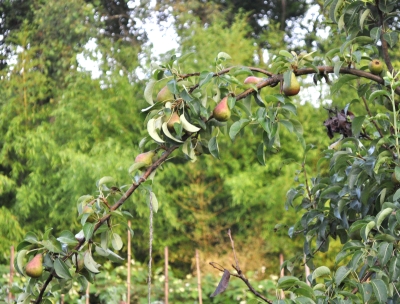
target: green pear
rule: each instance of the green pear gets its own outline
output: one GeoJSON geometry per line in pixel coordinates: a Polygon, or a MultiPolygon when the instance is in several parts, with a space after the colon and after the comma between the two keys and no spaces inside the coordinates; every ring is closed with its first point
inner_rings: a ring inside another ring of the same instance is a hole
{"type": "Polygon", "coordinates": [[[148,166],[152,165],[153,161],[153,157],[155,156],[155,152],[153,151],[147,151],[149,152],[142,153],[136,156],[135,161],[135,163],[143,162],[147,167],[148,166]]]}
{"type": "Polygon", "coordinates": [[[283,85],[283,93],[287,96],[293,96],[298,94],[300,90],[300,85],[294,73],[293,74],[292,72],[291,77],[290,85],[284,82],[283,85]]]}
{"type": "Polygon", "coordinates": [[[368,66],[371,73],[377,75],[381,74],[381,73],[383,70],[383,64],[380,60],[376,59],[372,59],[374,60],[371,60],[368,66]]]}
{"type": "Polygon", "coordinates": [[[158,93],[156,99],[157,102],[165,102],[174,100],[174,96],[169,90],[167,86],[164,86],[158,93]]]}
{"type": "Polygon", "coordinates": [[[176,123],[180,124],[181,122],[180,118],[177,112],[174,112],[170,117],[167,123],[167,128],[172,131],[173,129],[174,131],[174,124],[176,123]]]}
{"type": "Polygon", "coordinates": [[[94,215],[94,211],[92,205],[85,205],[82,210],[82,211],[83,214],[87,213],[92,214],[87,218],[86,222],[92,223],[97,221],[97,218],[95,214],[94,215]]]}
{"type": "Polygon", "coordinates": [[[224,97],[214,109],[213,112],[213,117],[217,120],[221,122],[225,122],[228,121],[231,115],[231,111],[229,108],[227,101],[228,101],[228,97],[224,97]]]}
{"type": "Polygon", "coordinates": [[[257,84],[264,80],[263,78],[252,76],[247,77],[244,81],[244,84],[257,84]]]}
{"type": "Polygon", "coordinates": [[[43,271],[43,255],[41,254],[37,254],[35,257],[28,262],[25,268],[25,271],[28,276],[32,278],[38,278],[42,275],[43,271]]]}

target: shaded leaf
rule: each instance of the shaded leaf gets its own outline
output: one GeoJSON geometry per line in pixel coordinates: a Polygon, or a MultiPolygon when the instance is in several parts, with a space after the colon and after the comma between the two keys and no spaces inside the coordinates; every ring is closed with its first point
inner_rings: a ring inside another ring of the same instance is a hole
{"type": "Polygon", "coordinates": [[[230,278],[230,273],[229,271],[225,269],[222,277],[216,289],[212,295],[209,297],[214,297],[221,293],[225,291],[228,286],[230,278]]]}

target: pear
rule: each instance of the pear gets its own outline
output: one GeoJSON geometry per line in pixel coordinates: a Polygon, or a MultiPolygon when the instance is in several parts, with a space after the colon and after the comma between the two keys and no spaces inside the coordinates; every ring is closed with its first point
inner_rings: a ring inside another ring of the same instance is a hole
{"type": "Polygon", "coordinates": [[[247,77],[244,81],[244,84],[257,84],[261,82],[262,80],[263,82],[263,78],[252,76],[247,77]]]}
{"type": "Polygon", "coordinates": [[[174,100],[174,96],[169,90],[167,86],[164,86],[158,93],[156,98],[157,102],[165,102],[169,101],[174,100]]]}
{"type": "Polygon", "coordinates": [[[33,259],[28,262],[25,268],[25,271],[28,276],[32,278],[38,278],[42,275],[43,271],[43,255],[41,254],[37,254],[33,259]]]}
{"type": "Polygon", "coordinates": [[[90,205],[85,205],[82,210],[83,214],[87,213],[91,214],[87,219],[86,221],[90,223],[92,223],[97,221],[97,218],[95,214],[94,213],[93,207],[90,205]]]}
{"type": "Polygon", "coordinates": [[[291,76],[291,80],[290,85],[284,82],[283,85],[283,93],[287,96],[293,96],[298,94],[300,90],[300,85],[294,73],[292,73],[291,76]]]}
{"type": "Polygon", "coordinates": [[[228,121],[231,115],[231,111],[229,108],[227,101],[228,101],[228,97],[224,97],[214,109],[213,112],[213,117],[217,120],[221,122],[225,122],[228,121]]]}
{"type": "Polygon", "coordinates": [[[177,112],[174,112],[170,117],[167,123],[167,128],[172,131],[173,129],[174,131],[174,125],[175,123],[179,123],[180,124],[181,122],[180,118],[177,112]]]}
{"type": "Polygon", "coordinates": [[[153,157],[155,156],[155,152],[154,151],[150,151],[148,152],[142,153],[136,156],[135,161],[135,163],[137,163],[141,162],[148,166],[152,165],[153,161],[153,157]]]}
{"type": "Polygon", "coordinates": [[[381,73],[383,70],[383,64],[380,60],[376,59],[373,59],[369,64],[368,66],[371,73],[377,75],[381,74],[381,73]]]}

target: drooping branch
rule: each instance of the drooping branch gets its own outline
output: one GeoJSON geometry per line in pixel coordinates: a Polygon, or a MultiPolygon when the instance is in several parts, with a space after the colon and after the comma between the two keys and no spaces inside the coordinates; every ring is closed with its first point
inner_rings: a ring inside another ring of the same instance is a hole
{"type": "MultiPolygon", "coordinates": [[[[163,163],[168,159],[168,157],[180,146],[172,146],[163,153],[160,158],[151,165],[145,172],[141,177],[137,183],[133,183],[130,187],[124,194],[115,204],[111,206],[110,211],[111,212],[116,210],[123,205],[125,201],[129,198],[142,183],[146,181],[149,176],[163,163]]],[[[50,283],[54,277],[54,272],[49,275],[49,276],[43,285],[37,298],[34,303],[37,304],[41,303],[45,291],[50,283]]],[[[83,236],[79,241],[77,245],[70,251],[66,255],[63,259],[65,261],[69,258],[85,244],[86,240],[83,236]]],[[[94,228],[93,234],[111,217],[110,213],[101,218],[97,223],[94,228]]]]}

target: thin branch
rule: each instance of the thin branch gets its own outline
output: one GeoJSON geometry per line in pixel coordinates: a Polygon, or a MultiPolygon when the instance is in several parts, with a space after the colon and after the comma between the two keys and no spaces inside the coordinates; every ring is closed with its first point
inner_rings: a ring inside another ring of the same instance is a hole
{"type": "Polygon", "coordinates": [[[148,274],[148,304],[151,304],[151,280],[152,272],[151,274],[152,268],[152,253],[153,233],[153,211],[152,196],[150,191],[149,196],[150,194],[149,201],[149,207],[150,211],[149,220],[149,255],[148,274]]]}
{"type": "Polygon", "coordinates": [[[228,235],[230,239],[233,253],[236,266],[237,267],[234,267],[238,273],[240,275],[242,272],[240,268],[239,263],[237,258],[236,253],[234,246],[234,242],[231,234],[231,230],[229,228],[227,235],[228,233],[228,235]]]}

